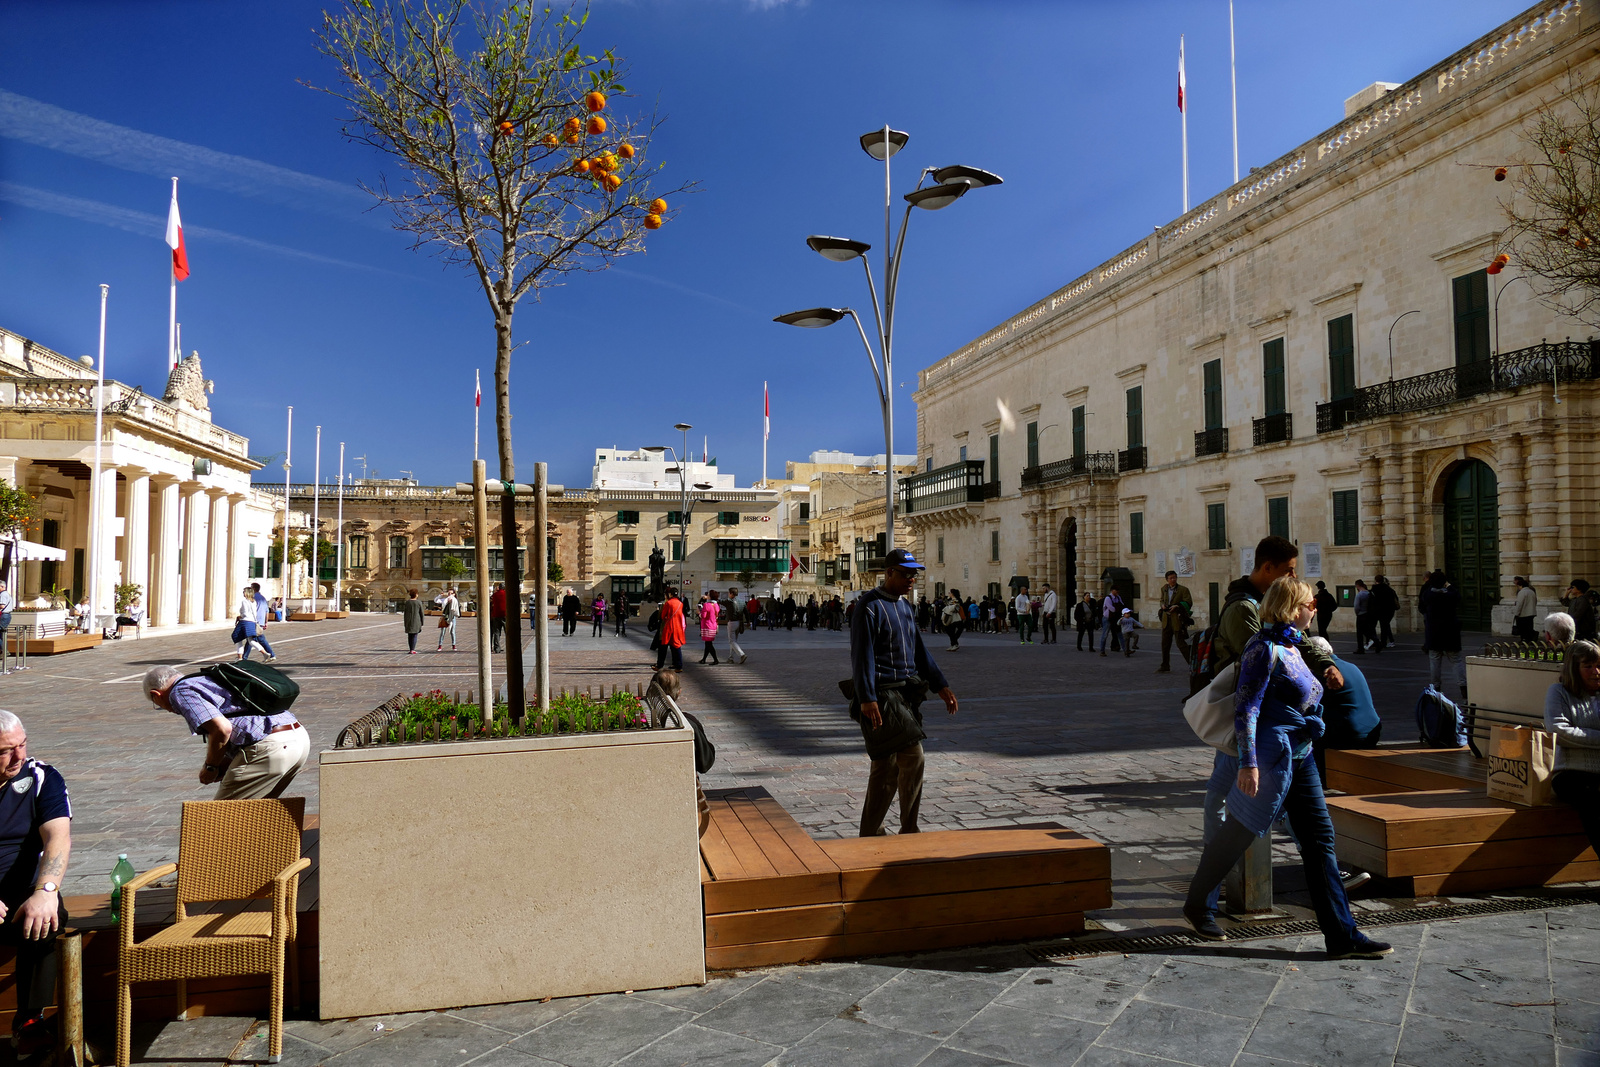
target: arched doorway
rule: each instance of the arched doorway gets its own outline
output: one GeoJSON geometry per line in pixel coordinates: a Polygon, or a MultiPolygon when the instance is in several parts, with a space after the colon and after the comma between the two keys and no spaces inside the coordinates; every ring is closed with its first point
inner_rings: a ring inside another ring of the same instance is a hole
{"type": "Polygon", "coordinates": [[[1445,569],[1461,594],[1460,621],[1464,629],[1487,630],[1490,626],[1492,608],[1500,599],[1500,578],[1498,552],[1498,520],[1497,479],[1491,468],[1480,460],[1471,460],[1455,468],[1449,475],[1445,488],[1445,569]]]}
{"type": "MultiPolygon", "coordinates": [[[[1074,605],[1078,599],[1076,584],[1077,558],[1077,543],[1076,518],[1068,517],[1063,523],[1060,533],[1060,603],[1064,605],[1074,605]]],[[[1059,614],[1063,618],[1069,618],[1072,610],[1068,607],[1059,614]]]]}

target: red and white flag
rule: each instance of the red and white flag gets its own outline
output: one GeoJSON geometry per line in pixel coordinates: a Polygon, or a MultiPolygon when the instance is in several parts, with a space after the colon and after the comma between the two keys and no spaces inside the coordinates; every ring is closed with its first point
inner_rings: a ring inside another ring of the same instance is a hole
{"type": "Polygon", "coordinates": [[[475,407],[481,407],[481,371],[475,370],[475,407]]]}
{"type": "Polygon", "coordinates": [[[172,251],[172,276],[175,281],[185,280],[190,275],[175,185],[174,186],[167,224],[165,239],[172,251]]]}
{"type": "Polygon", "coordinates": [[[1178,108],[1181,112],[1185,110],[1186,80],[1184,53],[1184,44],[1182,36],[1180,36],[1180,52],[1178,66],[1178,108]]]}
{"type": "Polygon", "coordinates": [[[763,387],[764,417],[764,428],[763,437],[764,441],[768,438],[770,431],[770,401],[766,382],[764,382],[763,387]]]}

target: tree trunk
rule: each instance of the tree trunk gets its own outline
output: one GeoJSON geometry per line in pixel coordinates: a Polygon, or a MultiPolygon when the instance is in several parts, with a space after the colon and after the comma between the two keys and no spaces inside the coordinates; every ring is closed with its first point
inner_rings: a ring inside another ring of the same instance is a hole
{"type": "Polygon", "coordinates": [[[519,542],[514,492],[515,470],[513,457],[509,397],[509,379],[512,348],[512,310],[502,305],[496,316],[496,358],[494,380],[497,441],[503,494],[501,498],[502,543],[504,578],[507,594],[505,666],[509,716],[513,722],[522,722],[526,708],[520,620],[526,601],[522,591],[522,576],[518,556],[519,542]]]}

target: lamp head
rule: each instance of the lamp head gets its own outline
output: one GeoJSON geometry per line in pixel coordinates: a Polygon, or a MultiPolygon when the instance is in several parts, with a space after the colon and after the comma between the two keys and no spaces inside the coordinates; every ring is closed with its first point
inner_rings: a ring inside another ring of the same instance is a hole
{"type": "Polygon", "coordinates": [[[680,431],[680,432],[692,429],[692,425],[685,423],[678,423],[674,425],[674,429],[680,431]]]}
{"type": "Polygon", "coordinates": [[[790,313],[776,317],[774,321],[784,324],[808,328],[818,328],[833,325],[850,313],[849,309],[821,307],[790,313]]]}
{"type": "Polygon", "coordinates": [[[871,246],[865,243],[845,238],[814,235],[807,238],[806,244],[825,258],[837,262],[845,262],[859,257],[869,250],[871,246]]]}
{"type": "Polygon", "coordinates": [[[906,145],[909,139],[909,133],[893,130],[876,129],[860,136],[860,141],[862,149],[873,158],[880,161],[890,158],[906,145]]]}
{"type": "Polygon", "coordinates": [[[670,446],[643,446],[641,450],[643,451],[655,453],[663,453],[667,451],[670,446]]]}
{"type": "Polygon", "coordinates": [[[933,170],[932,175],[936,181],[942,184],[963,184],[973,187],[983,187],[1003,184],[1003,179],[994,173],[976,168],[959,165],[952,165],[933,170]]]}
{"type": "Polygon", "coordinates": [[[694,484],[693,488],[700,491],[707,491],[715,487],[710,483],[701,482],[694,484]]]}
{"type": "Polygon", "coordinates": [[[669,474],[679,474],[683,472],[680,466],[671,466],[664,469],[664,473],[669,474]]]}
{"type": "Polygon", "coordinates": [[[941,184],[919,189],[904,195],[904,199],[913,206],[929,210],[938,210],[947,206],[964,195],[972,186],[964,184],[941,184]]]}

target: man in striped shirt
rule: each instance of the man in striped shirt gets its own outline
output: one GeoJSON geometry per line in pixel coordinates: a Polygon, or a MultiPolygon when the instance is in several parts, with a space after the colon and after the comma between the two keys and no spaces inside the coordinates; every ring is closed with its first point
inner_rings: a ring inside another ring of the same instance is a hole
{"type": "Polygon", "coordinates": [[[958,710],[957,698],[923,644],[914,609],[904,597],[911,592],[922,566],[907,549],[893,549],[886,557],[883,583],[857,600],[851,623],[851,650],[854,691],[871,765],[860,831],[861,837],[885,835],[884,820],[897,792],[900,799],[901,833],[917,833],[924,772],[920,703],[925,692],[936,692],[952,715],[958,710]]]}

